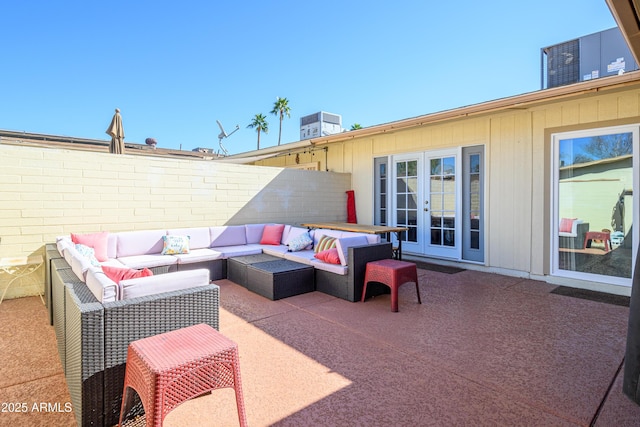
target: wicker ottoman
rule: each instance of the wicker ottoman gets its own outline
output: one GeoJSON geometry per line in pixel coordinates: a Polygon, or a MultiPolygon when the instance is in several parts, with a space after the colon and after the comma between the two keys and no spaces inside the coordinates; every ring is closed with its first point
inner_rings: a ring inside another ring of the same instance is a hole
{"type": "Polygon", "coordinates": [[[247,266],[247,288],[256,293],[272,300],[275,300],[313,291],[315,290],[314,271],[313,266],[298,263],[290,260],[278,259],[278,260],[255,263],[247,266]]]}
{"type": "Polygon", "coordinates": [[[247,287],[247,267],[252,264],[262,262],[279,260],[280,258],[262,253],[261,254],[242,256],[229,258],[227,264],[227,279],[242,286],[247,287]]]}

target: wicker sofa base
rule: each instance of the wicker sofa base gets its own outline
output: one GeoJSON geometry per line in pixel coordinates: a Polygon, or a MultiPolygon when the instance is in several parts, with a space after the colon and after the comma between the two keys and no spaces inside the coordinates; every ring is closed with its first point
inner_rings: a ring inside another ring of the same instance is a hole
{"type": "Polygon", "coordinates": [[[212,284],[183,290],[101,304],[85,284],[77,279],[64,259],[52,260],[52,305],[59,352],[78,425],[112,426],[118,424],[128,346],[131,341],[201,323],[205,323],[219,329],[219,286],[212,284]]]}

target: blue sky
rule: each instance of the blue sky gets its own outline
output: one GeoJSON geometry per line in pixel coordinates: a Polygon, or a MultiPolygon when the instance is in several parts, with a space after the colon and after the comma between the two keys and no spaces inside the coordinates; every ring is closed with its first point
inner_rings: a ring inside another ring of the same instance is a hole
{"type": "Polygon", "coordinates": [[[364,127],[540,90],[540,48],[611,28],[616,24],[604,0],[540,0],[535,2],[491,1],[434,2],[421,0],[304,2],[300,1],[115,1],[7,1],[0,5],[2,66],[0,82],[0,129],[108,140],[106,131],[116,107],[121,109],[127,142],[143,143],[146,137],[156,138],[159,147],[190,150],[196,147],[218,148],[216,119],[221,121],[229,133],[238,124],[240,129],[223,142],[231,154],[257,149],[257,131],[246,128],[255,114],[266,114],[270,133],[261,136],[261,148],[277,145],[279,119],[270,113],[277,96],[288,98],[292,117],[284,120],[282,143],[299,141],[299,118],[322,110],[341,115],[345,129],[357,122],[364,127]]]}

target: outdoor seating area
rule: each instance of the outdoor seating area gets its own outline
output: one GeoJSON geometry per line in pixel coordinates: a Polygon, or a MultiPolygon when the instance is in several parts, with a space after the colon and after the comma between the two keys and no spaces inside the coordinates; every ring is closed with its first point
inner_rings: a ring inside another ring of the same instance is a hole
{"type": "MultiPolygon", "coordinates": [[[[220,293],[219,332],[238,345],[247,424],[252,426],[285,425],[385,426],[392,425],[556,425],[635,426],[640,418],[640,408],[621,393],[621,382],[629,307],[622,305],[561,295],[556,286],[537,281],[468,270],[432,269],[418,262],[419,294],[423,304],[417,303],[414,285],[399,286],[399,313],[389,311],[391,295],[386,294],[367,299],[366,303],[354,303],[317,291],[272,301],[227,279],[214,281],[220,293]]],[[[76,425],[75,413],[56,348],[55,333],[48,320],[48,312],[38,296],[4,301],[0,308],[0,326],[4,338],[0,344],[0,393],[3,402],[24,402],[24,408],[0,415],[6,425],[76,425]]],[[[185,402],[166,415],[164,426],[203,425],[239,425],[234,388],[223,388],[185,402]]]]}

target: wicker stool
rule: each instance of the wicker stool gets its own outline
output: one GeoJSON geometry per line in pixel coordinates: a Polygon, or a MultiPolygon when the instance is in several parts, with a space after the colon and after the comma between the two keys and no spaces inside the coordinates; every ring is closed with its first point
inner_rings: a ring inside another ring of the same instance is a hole
{"type": "Polygon", "coordinates": [[[208,325],[200,324],[189,327],[138,340],[131,343],[128,348],[122,404],[120,416],[120,425],[130,409],[134,396],[131,389],[137,392],[145,411],[146,426],[161,426],[166,415],[183,402],[212,390],[229,387],[234,388],[235,392],[238,415],[241,427],[247,425],[241,384],[237,344],[225,337],[208,325]]]}
{"type": "Polygon", "coordinates": [[[365,301],[367,286],[367,282],[379,282],[391,288],[391,312],[398,312],[398,288],[403,284],[409,282],[415,282],[418,301],[421,305],[421,300],[418,282],[416,264],[408,262],[391,259],[367,262],[361,302],[365,301]]]}

